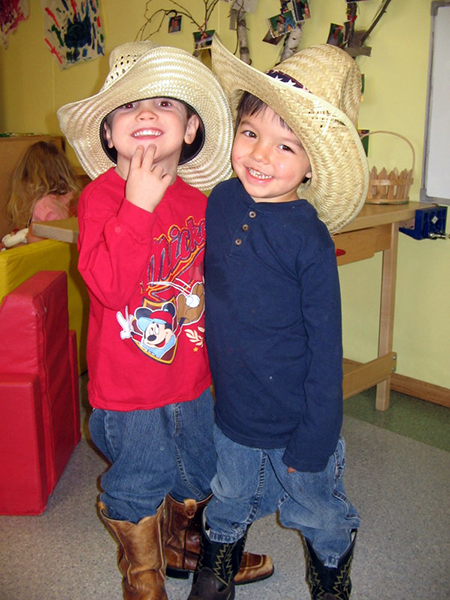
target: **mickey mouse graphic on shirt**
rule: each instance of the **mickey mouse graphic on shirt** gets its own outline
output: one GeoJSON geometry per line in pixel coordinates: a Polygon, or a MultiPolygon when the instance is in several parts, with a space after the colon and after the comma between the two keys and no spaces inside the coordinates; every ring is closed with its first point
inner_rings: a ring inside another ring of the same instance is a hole
{"type": "Polygon", "coordinates": [[[160,358],[174,347],[177,339],[176,335],[177,331],[174,331],[174,319],[176,312],[175,307],[173,303],[166,303],[160,309],[152,310],[146,307],[142,307],[137,309],[134,314],[137,326],[142,334],[140,344],[144,350],[149,352],[156,357],[160,358]]]}
{"type": "MultiPolygon", "coordinates": [[[[204,285],[200,282],[196,282],[189,291],[184,285],[169,283],[169,287],[175,287],[179,293],[174,300],[156,305],[145,298],[143,304],[135,310],[133,315],[128,315],[128,307],[125,308],[125,316],[120,311],[115,315],[122,328],[120,335],[121,339],[132,339],[138,347],[142,351],[150,357],[164,363],[171,363],[175,355],[178,338],[184,325],[196,323],[204,313],[204,285]]],[[[199,337],[194,331],[188,331],[188,336],[195,345],[203,345],[203,336],[199,337]]]]}

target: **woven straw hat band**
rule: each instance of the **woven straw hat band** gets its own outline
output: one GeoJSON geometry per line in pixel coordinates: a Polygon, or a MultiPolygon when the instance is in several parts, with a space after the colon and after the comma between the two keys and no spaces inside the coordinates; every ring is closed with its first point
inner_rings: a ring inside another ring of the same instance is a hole
{"type": "Polygon", "coordinates": [[[360,72],[354,60],[345,52],[336,54],[333,47],[327,45],[320,45],[305,49],[279,64],[276,68],[300,82],[306,89],[316,96],[328,102],[346,114],[355,126],[356,124],[359,110],[361,93],[361,77],[360,72]]]}

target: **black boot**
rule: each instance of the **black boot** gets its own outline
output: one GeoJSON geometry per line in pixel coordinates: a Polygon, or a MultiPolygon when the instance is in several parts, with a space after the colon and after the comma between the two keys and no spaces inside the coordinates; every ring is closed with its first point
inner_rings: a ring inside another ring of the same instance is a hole
{"type": "Polygon", "coordinates": [[[194,575],[192,588],[188,600],[233,600],[235,597],[235,590],[234,577],[238,573],[245,545],[246,535],[236,542],[227,544],[214,542],[210,540],[202,527],[200,555],[194,575]]]}
{"type": "Polygon", "coordinates": [[[353,539],[349,547],[339,560],[337,568],[326,567],[317,555],[309,541],[305,537],[306,547],[306,580],[310,589],[312,600],[349,600],[352,587],[350,576],[350,572],[356,535],[356,530],[353,534],[353,539]]]}

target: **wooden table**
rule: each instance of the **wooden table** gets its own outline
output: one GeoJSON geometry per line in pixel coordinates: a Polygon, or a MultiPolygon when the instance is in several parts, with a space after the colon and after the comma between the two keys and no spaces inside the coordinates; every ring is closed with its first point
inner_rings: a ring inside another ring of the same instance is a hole
{"type": "MultiPolygon", "coordinates": [[[[417,201],[401,205],[365,205],[360,213],[350,224],[333,237],[337,252],[338,266],[370,258],[377,252],[383,252],[381,282],[381,300],[379,326],[378,355],[374,360],[362,364],[344,360],[344,400],[376,385],[376,408],[382,412],[389,408],[391,375],[395,371],[397,355],[393,350],[393,333],[399,225],[414,219],[415,211],[422,206],[417,201]]],[[[78,236],[78,223],[76,217],[59,221],[32,224],[35,235],[75,243],[78,236]]]]}
{"type": "Polygon", "coordinates": [[[42,222],[33,222],[32,228],[33,232],[36,236],[51,239],[73,243],[77,242],[79,230],[78,225],[78,220],[75,216],[67,219],[42,222]]]}
{"type": "Polygon", "coordinates": [[[417,201],[399,205],[365,205],[360,213],[350,224],[333,237],[337,252],[338,266],[370,258],[377,252],[382,252],[381,299],[379,326],[378,356],[368,363],[360,364],[344,360],[344,399],[351,397],[364,390],[376,385],[376,408],[382,412],[389,408],[391,375],[395,371],[397,356],[393,349],[393,334],[398,244],[399,226],[414,218],[416,210],[422,206],[417,201]]]}

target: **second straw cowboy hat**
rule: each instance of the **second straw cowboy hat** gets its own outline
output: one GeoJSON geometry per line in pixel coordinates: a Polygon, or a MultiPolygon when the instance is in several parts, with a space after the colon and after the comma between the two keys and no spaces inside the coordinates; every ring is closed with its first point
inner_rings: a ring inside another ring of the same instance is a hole
{"type": "Polygon", "coordinates": [[[115,165],[102,146],[102,130],[104,118],[112,111],[126,103],[154,97],[168,97],[183,101],[193,108],[199,116],[204,126],[203,145],[193,157],[178,167],[178,174],[190,185],[206,191],[231,175],[230,154],[233,134],[231,113],[224,93],[212,72],[196,58],[187,52],[173,47],[157,45],[150,41],[125,43],[112,51],[109,62],[110,71],[101,90],[91,97],[67,104],[58,110],[58,117],[62,131],[75,151],[82,167],[92,180],[115,165]]]}
{"type": "Polygon", "coordinates": [[[239,59],[227,50],[216,35],[212,45],[212,67],[228,97],[234,114],[243,91],[247,91],[261,100],[276,112],[289,126],[304,146],[310,160],[312,173],[311,182],[299,188],[299,197],[307,199],[316,208],[319,217],[332,233],[341,229],[351,221],[361,209],[367,194],[369,175],[366,157],[356,127],[361,94],[361,74],[353,59],[343,50],[327,44],[314,46],[300,51],[279,64],[267,73],[259,71],[239,59]]]}

